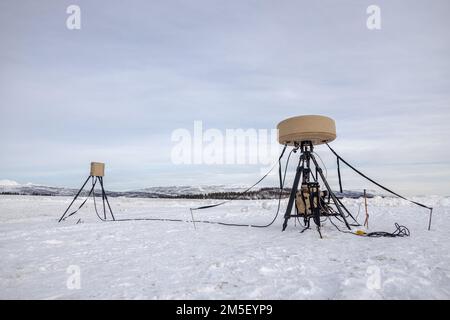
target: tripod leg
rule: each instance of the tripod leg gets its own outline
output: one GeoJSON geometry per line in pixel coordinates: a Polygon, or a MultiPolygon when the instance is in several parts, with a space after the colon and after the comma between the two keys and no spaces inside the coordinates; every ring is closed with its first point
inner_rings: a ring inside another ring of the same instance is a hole
{"type": "MultiPolygon", "coordinates": [[[[320,218],[320,202],[319,204],[320,199],[320,195],[318,191],[318,187],[313,187],[313,190],[308,186],[309,197],[310,201],[310,208],[313,220],[316,225],[317,230],[321,239],[322,239],[322,236],[320,228],[321,227],[320,218]]],[[[318,171],[318,169],[316,166],[316,171],[318,171]]]]}
{"type": "Polygon", "coordinates": [[[88,176],[86,180],[82,186],[77,193],[72,201],[63,214],[58,221],[59,222],[61,222],[64,218],[67,213],[72,205],[76,200],[85,186],[89,180],[91,176],[88,176]]]}
{"type": "Polygon", "coordinates": [[[340,193],[343,193],[342,182],[340,168],[340,161],[338,156],[337,158],[337,167],[338,177],[339,183],[340,193]]]}
{"type": "Polygon", "coordinates": [[[99,177],[100,182],[102,190],[102,193],[105,199],[109,209],[111,216],[113,220],[114,221],[115,221],[115,217],[114,216],[110,205],[105,191],[104,188],[103,181],[103,177],[99,177]]]}
{"type": "MultiPolygon", "coordinates": [[[[103,191],[103,187],[102,189],[102,198],[103,210],[104,220],[106,220],[106,211],[105,200],[105,196],[103,191]]],[[[99,177],[99,181],[101,178],[102,177],[99,177]]]]}
{"type": "Polygon", "coordinates": [[[287,208],[284,217],[285,219],[283,225],[282,231],[285,231],[288,221],[290,217],[295,200],[299,182],[303,171],[303,164],[304,160],[302,155],[300,159],[297,169],[293,185],[291,191],[287,208]]]}
{"type": "MultiPolygon", "coordinates": [[[[92,180],[92,186],[85,199],[80,205],[77,210],[74,211],[65,217],[64,217],[63,221],[64,220],[70,217],[78,212],[85,204],[88,200],[92,194],[94,190],[96,183],[97,180],[93,178],[95,177],[93,176],[91,176],[92,180]]],[[[95,198],[93,198],[94,200],[94,204],[95,202],[95,198]]]]}
{"type": "Polygon", "coordinates": [[[428,232],[431,228],[431,222],[432,218],[433,208],[430,208],[429,221],[428,228],[428,232]]]}
{"type": "Polygon", "coordinates": [[[312,154],[311,157],[312,161],[313,159],[314,164],[316,167],[318,172],[328,191],[331,196],[332,199],[344,221],[346,226],[350,231],[351,229],[346,219],[341,207],[340,208],[339,202],[331,188],[328,183],[324,175],[322,170],[318,164],[314,156],[312,154]]]}
{"type": "Polygon", "coordinates": [[[309,230],[309,226],[305,227],[299,232],[301,233],[305,232],[308,228],[309,230]]]}
{"type": "Polygon", "coordinates": [[[317,225],[317,230],[321,239],[323,239],[321,232],[320,227],[321,226],[317,225]]]}

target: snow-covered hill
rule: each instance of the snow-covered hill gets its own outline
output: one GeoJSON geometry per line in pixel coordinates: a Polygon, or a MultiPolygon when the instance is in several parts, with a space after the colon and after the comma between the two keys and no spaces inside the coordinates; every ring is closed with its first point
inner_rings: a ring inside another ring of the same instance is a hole
{"type": "Polygon", "coordinates": [[[10,186],[8,187],[20,186],[18,185],[20,184],[15,181],[4,179],[2,180],[0,180],[0,187],[7,187],[10,186]]]}
{"type": "MultiPolygon", "coordinates": [[[[225,199],[234,197],[238,193],[246,190],[248,186],[207,185],[206,185],[201,186],[178,186],[150,187],[136,190],[116,192],[118,191],[107,191],[109,197],[147,198],[206,198],[225,199]]],[[[0,195],[30,195],[53,196],[73,196],[77,193],[78,189],[40,185],[31,183],[22,184],[9,180],[0,180],[0,195]]],[[[278,187],[266,188],[254,188],[250,194],[243,199],[277,199],[279,195],[278,187]]],[[[346,190],[342,193],[336,193],[339,198],[357,198],[361,197],[363,193],[359,191],[346,190]]],[[[289,188],[285,188],[284,197],[288,196],[289,188]]],[[[88,190],[87,186],[81,195],[86,196],[88,190]]],[[[372,198],[375,192],[370,191],[367,196],[372,198]]]]}
{"type": "Polygon", "coordinates": [[[78,190],[69,188],[47,186],[30,183],[24,184],[20,184],[14,181],[8,180],[0,180],[0,194],[25,195],[31,195],[54,196],[68,196],[76,194],[78,190]]]}

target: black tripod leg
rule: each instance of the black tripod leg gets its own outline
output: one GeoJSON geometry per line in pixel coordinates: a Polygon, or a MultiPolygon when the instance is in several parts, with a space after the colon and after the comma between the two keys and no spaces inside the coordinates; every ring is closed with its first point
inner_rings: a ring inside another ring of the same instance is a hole
{"type": "Polygon", "coordinates": [[[431,222],[432,218],[433,208],[430,208],[429,221],[428,227],[428,231],[430,231],[431,227],[431,222]]]}
{"type": "Polygon", "coordinates": [[[331,188],[328,183],[324,175],[322,170],[318,164],[314,156],[311,153],[311,159],[313,160],[314,164],[315,165],[320,176],[326,187],[326,188],[331,196],[332,199],[344,221],[345,225],[350,231],[351,229],[339,204],[339,202],[331,188]]]}
{"type": "MultiPolygon", "coordinates": [[[[92,180],[92,186],[86,197],[86,198],[80,205],[77,210],[74,211],[65,217],[64,217],[63,221],[64,220],[70,217],[78,212],[85,204],[88,200],[92,194],[94,190],[96,183],[96,179],[94,179],[94,176],[91,176],[92,180]]],[[[95,202],[95,197],[94,199],[94,204],[95,202]]]]}
{"type": "Polygon", "coordinates": [[[309,226],[307,226],[303,228],[300,232],[301,233],[302,233],[308,229],[309,229],[309,226]]]}
{"type": "Polygon", "coordinates": [[[321,232],[320,227],[321,226],[317,225],[317,230],[321,239],[323,239],[321,232]]]}
{"type": "Polygon", "coordinates": [[[343,193],[342,182],[340,168],[340,161],[338,156],[337,158],[337,167],[338,177],[339,183],[340,193],[343,193]]]}
{"type": "MultiPolygon", "coordinates": [[[[322,239],[322,236],[320,228],[321,227],[320,220],[320,205],[319,200],[320,202],[320,196],[318,192],[318,189],[315,189],[315,191],[311,191],[310,187],[308,187],[309,196],[310,204],[310,209],[312,214],[313,220],[316,225],[317,230],[321,239],[322,239]],[[315,203],[317,200],[317,204],[315,203]]],[[[318,171],[318,169],[316,166],[316,171],[318,171]]]]}
{"type": "Polygon", "coordinates": [[[111,216],[113,220],[114,221],[115,221],[115,217],[114,216],[110,205],[105,191],[104,188],[103,181],[103,177],[99,177],[100,182],[102,190],[102,195],[103,193],[104,199],[105,199],[109,209],[111,216]]]}
{"type": "MultiPolygon", "coordinates": [[[[102,200],[103,208],[104,220],[106,220],[106,213],[105,198],[105,193],[103,191],[103,187],[102,189],[102,200]]],[[[103,178],[101,177],[98,178],[99,180],[103,178]]]]}
{"type": "Polygon", "coordinates": [[[75,196],[74,198],[61,217],[58,221],[59,222],[61,222],[64,218],[67,213],[72,205],[76,200],[85,186],[89,180],[91,176],[88,176],[86,180],[75,196]]]}
{"type": "Polygon", "coordinates": [[[287,208],[284,217],[285,219],[283,225],[282,231],[285,231],[289,219],[291,215],[292,210],[295,200],[299,182],[303,171],[303,162],[304,160],[302,155],[300,159],[297,169],[293,185],[291,191],[287,208]]]}

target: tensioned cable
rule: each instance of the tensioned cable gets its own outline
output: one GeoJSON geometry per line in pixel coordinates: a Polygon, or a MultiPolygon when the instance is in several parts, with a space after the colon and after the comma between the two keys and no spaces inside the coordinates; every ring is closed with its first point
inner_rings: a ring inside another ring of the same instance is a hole
{"type": "Polygon", "coordinates": [[[432,208],[425,205],[421,203],[408,199],[405,197],[385,187],[367,176],[358,170],[350,164],[339,155],[326,143],[328,147],[335,155],[337,157],[344,163],[357,173],[374,184],[386,191],[398,197],[417,205],[431,210],[432,208]]]}
{"type": "MultiPolygon", "coordinates": [[[[214,224],[226,226],[243,227],[265,228],[271,226],[276,220],[279,214],[280,209],[281,205],[281,200],[284,187],[285,180],[290,158],[293,152],[296,152],[298,148],[292,149],[289,154],[286,163],[283,176],[282,175],[281,164],[281,160],[285,152],[287,145],[285,145],[278,160],[279,170],[280,189],[278,201],[277,209],[276,213],[274,217],[269,223],[264,225],[250,224],[229,223],[225,222],[218,221],[202,220],[198,220],[192,219],[191,221],[187,220],[180,219],[160,218],[133,218],[117,219],[114,221],[161,221],[174,222],[199,223],[214,224]]],[[[194,210],[198,210],[210,208],[219,206],[228,202],[235,200],[250,190],[266,178],[275,167],[277,163],[275,163],[266,174],[253,185],[237,196],[233,198],[214,205],[204,206],[196,208],[190,208],[191,212],[194,210]]],[[[107,220],[111,222],[111,220],[107,220]]]]}
{"type": "Polygon", "coordinates": [[[374,184],[386,191],[396,196],[409,202],[430,210],[429,217],[428,230],[432,229],[431,228],[432,217],[433,209],[432,207],[429,207],[421,203],[408,199],[405,197],[383,186],[377,182],[367,176],[361,172],[351,165],[335,152],[335,150],[329,146],[329,144],[325,142],[328,147],[336,157],[357,173],[374,184]]]}
{"type": "Polygon", "coordinates": [[[287,147],[287,143],[283,149],[279,157],[277,162],[273,165],[267,173],[254,184],[242,192],[233,197],[232,198],[222,202],[211,205],[202,206],[194,208],[190,208],[191,211],[198,210],[206,209],[215,207],[220,206],[229,202],[236,200],[240,197],[248,192],[261,182],[270,174],[277,164],[278,163],[279,167],[279,170],[280,188],[282,183],[281,178],[281,160],[284,154],[287,147]]]}

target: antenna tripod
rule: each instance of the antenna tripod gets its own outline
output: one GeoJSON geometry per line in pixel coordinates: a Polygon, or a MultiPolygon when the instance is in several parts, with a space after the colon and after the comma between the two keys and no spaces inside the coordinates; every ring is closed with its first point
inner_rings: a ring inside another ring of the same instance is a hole
{"type": "Polygon", "coordinates": [[[92,194],[94,205],[96,213],[100,220],[107,221],[107,213],[106,204],[113,221],[116,221],[114,216],[105,191],[103,182],[104,168],[104,164],[100,163],[91,163],[91,174],[87,178],[84,183],[75,196],[72,201],[58,221],[59,222],[63,221],[69,217],[75,214],[82,208],[92,194]],[[92,184],[91,188],[86,198],[77,209],[66,216],[67,213],[73,204],[77,199],[88,182],[91,179],[92,184]],[[97,210],[95,191],[95,187],[98,181],[101,187],[101,191],[103,210],[103,219],[100,215],[97,210]]]}
{"type": "Polygon", "coordinates": [[[356,221],[347,209],[333,192],[324,175],[322,169],[317,162],[313,153],[313,143],[310,141],[303,141],[299,144],[294,144],[295,148],[300,149],[301,153],[289,199],[286,211],[284,216],[283,231],[286,229],[289,218],[304,218],[305,230],[310,228],[310,221],[312,218],[316,225],[321,239],[322,237],[320,229],[321,225],[321,216],[330,216],[341,217],[347,228],[351,229],[344,213],[345,212],[356,221]],[[326,191],[320,191],[319,176],[324,184],[326,191]],[[335,205],[337,212],[330,206],[331,200],[335,205]],[[291,214],[295,203],[296,214],[291,214]],[[310,165],[313,164],[315,169],[315,175],[310,165]],[[301,186],[299,191],[300,179],[301,181],[301,186]]]}

